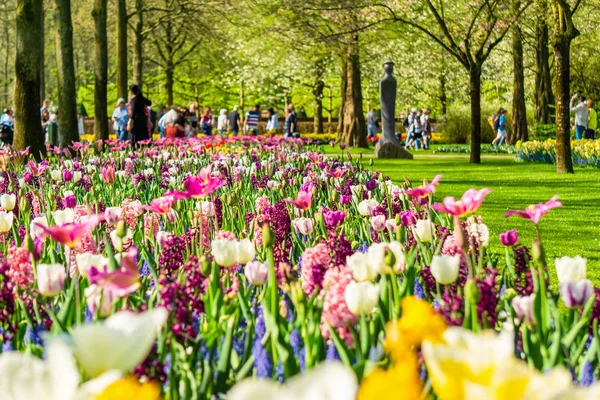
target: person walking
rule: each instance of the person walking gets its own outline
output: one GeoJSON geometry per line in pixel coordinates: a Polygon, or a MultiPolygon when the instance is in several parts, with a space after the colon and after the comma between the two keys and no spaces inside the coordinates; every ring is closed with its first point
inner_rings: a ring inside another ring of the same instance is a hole
{"type": "Polygon", "coordinates": [[[297,118],[295,110],[293,104],[288,105],[287,115],[285,120],[284,129],[284,137],[288,138],[289,137],[295,137],[297,133],[297,118]]]}
{"type": "Polygon", "coordinates": [[[576,140],[582,139],[587,128],[588,118],[589,112],[585,97],[581,95],[579,97],[577,94],[571,99],[570,106],[570,111],[575,113],[575,126],[576,140]],[[578,104],[573,107],[573,103],[576,98],[578,100],[578,104]]]}
{"type": "Polygon", "coordinates": [[[378,133],[377,118],[375,111],[372,107],[369,112],[368,112],[366,116],[367,128],[367,137],[370,138],[374,138],[376,137],[378,133]]]}
{"type": "Polygon", "coordinates": [[[129,119],[128,120],[127,130],[131,135],[132,144],[145,140],[150,140],[149,129],[149,108],[150,103],[149,100],[144,97],[138,85],[130,85],[130,100],[128,114],[129,119]]]}
{"type": "Polygon", "coordinates": [[[113,125],[113,129],[116,135],[117,139],[122,140],[127,140],[128,111],[126,107],[126,103],[123,98],[119,98],[117,102],[117,106],[113,112],[112,117],[113,125]]]}
{"type": "Polygon", "coordinates": [[[594,104],[592,100],[588,98],[587,102],[588,112],[588,119],[587,128],[585,134],[585,139],[595,139],[597,127],[597,111],[593,108],[594,104]]]}
{"type": "MultiPolygon", "coordinates": [[[[203,114],[202,113],[200,124],[201,122],[201,131],[204,135],[208,136],[212,136],[213,125],[212,116],[212,109],[209,107],[205,107],[203,114]]],[[[193,125],[193,122],[190,123],[193,125]]]]}
{"type": "Polygon", "coordinates": [[[234,106],[233,111],[229,114],[228,119],[228,127],[232,134],[236,137],[239,132],[240,128],[240,115],[238,111],[239,107],[240,106],[234,106]]]}
{"type": "Polygon", "coordinates": [[[258,135],[258,125],[260,118],[261,114],[259,110],[261,105],[256,104],[251,111],[246,112],[245,124],[244,129],[247,135],[251,135],[255,136],[258,135]]]}
{"type": "Polygon", "coordinates": [[[492,145],[496,145],[501,146],[506,142],[508,145],[508,135],[506,129],[506,120],[505,116],[507,111],[501,107],[497,113],[496,119],[495,117],[494,122],[494,127],[497,132],[496,138],[493,140],[492,145]]]}
{"type": "Polygon", "coordinates": [[[219,135],[223,135],[227,133],[227,123],[228,119],[227,114],[226,115],[227,110],[223,108],[224,109],[220,109],[220,113],[217,122],[217,127],[219,135]]]}
{"type": "Polygon", "coordinates": [[[430,107],[423,112],[423,113],[420,119],[422,130],[422,139],[423,149],[428,150],[431,138],[431,131],[432,131],[430,122],[429,118],[431,111],[430,107]]]}
{"type": "Polygon", "coordinates": [[[275,135],[277,131],[279,128],[278,120],[278,116],[276,112],[274,110],[272,107],[268,109],[269,117],[266,128],[267,132],[271,135],[275,135]]]}

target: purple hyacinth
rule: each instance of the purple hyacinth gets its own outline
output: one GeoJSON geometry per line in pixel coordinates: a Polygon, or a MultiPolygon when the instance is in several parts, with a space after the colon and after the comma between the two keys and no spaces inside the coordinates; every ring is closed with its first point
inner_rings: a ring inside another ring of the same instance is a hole
{"type": "Polygon", "coordinates": [[[326,354],[326,361],[340,361],[341,359],[335,346],[333,343],[330,343],[327,349],[326,354]]]}
{"type": "Polygon", "coordinates": [[[596,380],[594,374],[594,368],[593,364],[589,361],[585,361],[583,368],[581,372],[581,378],[578,383],[582,386],[591,386],[596,380]]]}
{"type": "Polygon", "coordinates": [[[258,311],[255,329],[255,336],[252,351],[255,359],[254,362],[254,367],[256,370],[256,376],[264,378],[271,377],[273,373],[273,363],[268,353],[262,344],[262,340],[266,332],[266,326],[262,310],[261,306],[258,311]]]}

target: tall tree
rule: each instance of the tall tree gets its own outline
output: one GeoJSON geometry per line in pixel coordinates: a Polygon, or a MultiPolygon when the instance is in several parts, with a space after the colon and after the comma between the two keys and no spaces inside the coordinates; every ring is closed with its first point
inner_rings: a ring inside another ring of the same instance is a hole
{"type": "Polygon", "coordinates": [[[137,15],[137,20],[134,27],[134,59],[133,82],[140,87],[142,87],[143,81],[143,53],[144,31],[144,5],[143,0],[135,0],[135,15],[137,15]]]}
{"type": "Polygon", "coordinates": [[[343,107],[343,119],[342,128],[338,135],[337,142],[346,144],[355,147],[367,147],[365,117],[363,111],[363,102],[359,53],[359,41],[358,34],[356,34],[347,48],[347,52],[345,56],[345,71],[341,71],[345,76],[345,91],[343,107]]]}
{"type": "Polygon", "coordinates": [[[126,0],[117,0],[117,81],[117,97],[127,98],[128,86],[128,78],[127,43],[127,33],[128,21],[126,0]]]}
{"type": "MultiPolygon", "coordinates": [[[[515,143],[517,140],[526,141],[528,137],[527,117],[526,113],[525,94],[524,69],[523,58],[523,35],[519,23],[514,23],[512,29],[512,48],[514,84],[513,89],[512,118],[512,127],[511,142],[515,143]]],[[[514,0],[514,6],[516,13],[521,7],[521,0],[514,0]]]]}
{"type": "Polygon", "coordinates": [[[41,127],[39,109],[41,72],[40,68],[42,51],[39,45],[42,35],[40,22],[42,10],[42,0],[17,0],[16,25],[16,50],[15,73],[14,101],[15,109],[15,126],[14,147],[19,151],[29,146],[32,154],[39,160],[45,152],[44,138],[41,127]]]}
{"type": "Polygon", "coordinates": [[[42,9],[40,18],[41,34],[40,44],[41,52],[41,56],[40,71],[41,69],[40,78],[40,97],[39,104],[41,104],[45,98],[46,94],[46,90],[45,85],[46,87],[45,76],[45,16],[44,1],[42,0],[42,9]]]}
{"type": "Polygon", "coordinates": [[[71,15],[71,0],[55,0],[56,6],[55,17],[58,30],[56,37],[56,54],[58,93],[58,100],[60,120],[60,130],[61,146],[65,146],[74,141],[79,141],[77,118],[77,101],[75,78],[75,71],[73,53],[73,29],[71,15]]]}
{"type": "Polygon", "coordinates": [[[109,136],[107,108],[108,108],[107,99],[108,67],[107,28],[107,0],[94,0],[94,7],[92,13],[95,24],[95,74],[94,107],[95,115],[94,133],[97,140],[106,140],[109,136]]]}
{"type": "Polygon", "coordinates": [[[558,173],[574,173],[570,143],[570,48],[572,40],[579,36],[579,32],[574,25],[573,20],[573,16],[581,3],[581,0],[575,0],[573,3],[568,0],[552,0],[552,7],[554,19],[554,29],[552,41],[555,59],[555,65],[554,88],[556,96],[556,169],[558,173]]]}
{"type": "Polygon", "coordinates": [[[324,61],[320,59],[315,62],[314,71],[314,81],[312,91],[314,98],[314,108],[313,112],[314,126],[314,133],[323,133],[323,92],[325,87],[324,76],[324,61]]]}
{"type": "Polygon", "coordinates": [[[548,5],[548,0],[536,0],[536,28],[535,32],[536,40],[536,59],[535,82],[535,119],[536,123],[545,124],[551,123],[550,106],[554,104],[554,97],[552,89],[552,80],[550,72],[549,53],[549,31],[547,19],[549,14],[548,5]]]}

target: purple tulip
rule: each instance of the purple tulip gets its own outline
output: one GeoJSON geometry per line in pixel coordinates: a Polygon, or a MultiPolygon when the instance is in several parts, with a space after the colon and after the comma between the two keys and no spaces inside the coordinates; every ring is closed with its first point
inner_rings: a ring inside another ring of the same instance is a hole
{"type": "Polygon", "coordinates": [[[23,175],[23,177],[27,184],[31,185],[33,181],[33,175],[29,172],[25,172],[23,175]]]}
{"type": "Polygon", "coordinates": [[[345,205],[350,203],[351,201],[351,196],[349,195],[341,195],[340,198],[340,204],[345,205]]]}
{"type": "Polygon", "coordinates": [[[331,229],[332,229],[343,223],[345,217],[345,213],[342,211],[326,211],[324,212],[323,213],[323,217],[325,224],[326,228],[331,229]]]}
{"type": "Polygon", "coordinates": [[[513,230],[502,233],[499,236],[500,240],[504,246],[514,246],[518,241],[518,234],[517,232],[514,228],[513,230]]]}
{"type": "Polygon", "coordinates": [[[73,174],[70,170],[66,170],[64,171],[63,172],[63,180],[66,182],[68,182],[72,180],[73,178],[73,174]]]}
{"type": "Polygon", "coordinates": [[[566,307],[572,309],[580,308],[584,306],[592,295],[593,295],[594,291],[591,281],[587,280],[579,280],[581,281],[563,283],[560,287],[560,291],[561,297],[566,307]]]}
{"type": "Polygon", "coordinates": [[[75,208],[77,204],[76,201],[76,197],[73,195],[69,195],[63,199],[63,206],[66,208],[75,208]]]}
{"type": "Polygon", "coordinates": [[[415,224],[415,219],[413,214],[411,210],[407,210],[400,212],[400,217],[401,225],[407,227],[412,225],[415,224]]]}
{"type": "Polygon", "coordinates": [[[377,181],[372,179],[366,182],[365,185],[367,189],[367,190],[372,191],[376,189],[377,185],[377,181]]]}

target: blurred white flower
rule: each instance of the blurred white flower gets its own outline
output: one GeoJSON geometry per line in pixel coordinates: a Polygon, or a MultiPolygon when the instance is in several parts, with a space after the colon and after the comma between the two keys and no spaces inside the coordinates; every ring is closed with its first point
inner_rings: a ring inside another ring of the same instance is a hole
{"type": "Polygon", "coordinates": [[[557,277],[560,284],[571,282],[575,282],[581,280],[586,279],[586,259],[580,256],[570,257],[565,256],[560,258],[557,258],[555,262],[557,277]]]}
{"type": "Polygon", "coordinates": [[[454,283],[458,278],[460,262],[460,255],[457,254],[453,256],[441,255],[434,255],[432,259],[430,269],[433,276],[439,284],[446,285],[454,283]]]}
{"type": "Polygon", "coordinates": [[[363,282],[358,282],[352,281],[345,287],[344,298],[349,310],[355,315],[370,314],[372,313],[379,300],[379,285],[367,281],[363,282]]]}

